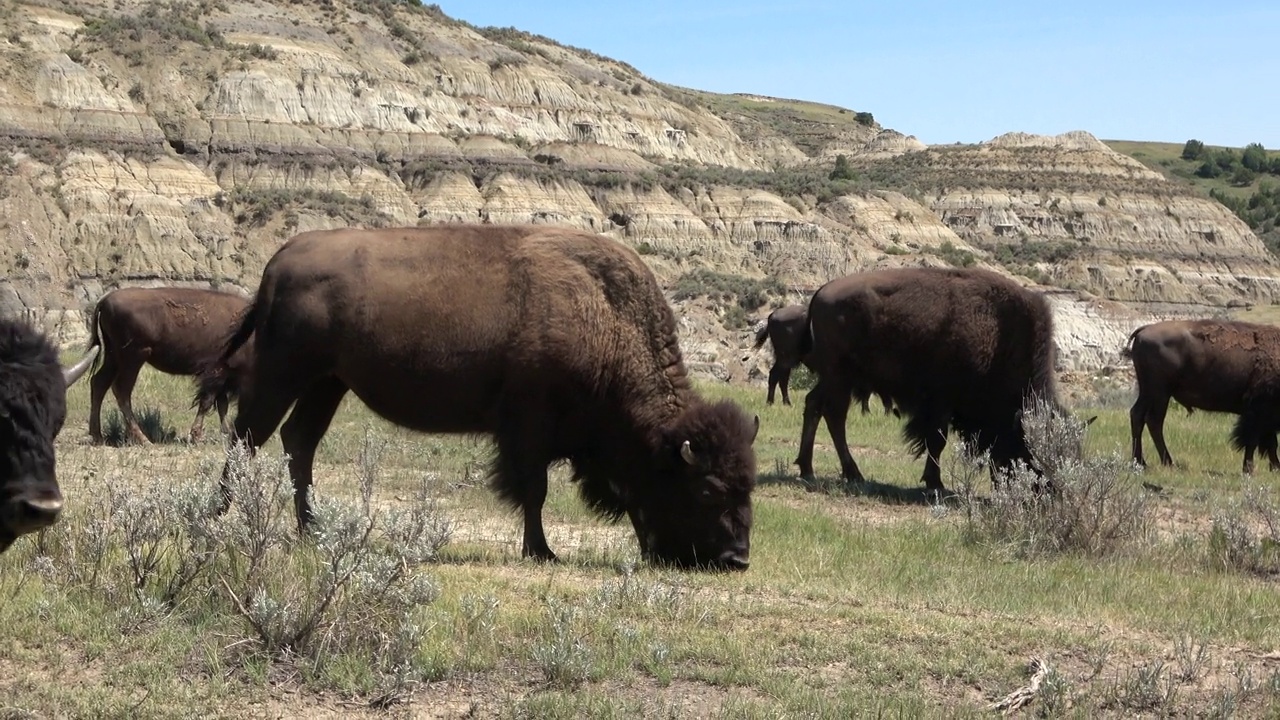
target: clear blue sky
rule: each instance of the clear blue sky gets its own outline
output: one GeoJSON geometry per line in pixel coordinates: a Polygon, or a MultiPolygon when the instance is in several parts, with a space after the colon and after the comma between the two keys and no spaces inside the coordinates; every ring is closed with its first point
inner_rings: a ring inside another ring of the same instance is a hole
{"type": "Polygon", "coordinates": [[[872,113],[880,123],[931,144],[983,141],[1012,130],[1051,135],[1080,128],[1100,138],[1179,142],[1195,137],[1209,144],[1236,146],[1258,141],[1274,151],[1280,144],[1280,0],[1165,1],[1131,0],[1056,2],[931,2],[926,0],[836,1],[685,0],[615,1],[451,0],[439,3],[446,14],[479,26],[512,26],[626,62],[654,80],[708,91],[753,93],[823,102],[872,113]]]}

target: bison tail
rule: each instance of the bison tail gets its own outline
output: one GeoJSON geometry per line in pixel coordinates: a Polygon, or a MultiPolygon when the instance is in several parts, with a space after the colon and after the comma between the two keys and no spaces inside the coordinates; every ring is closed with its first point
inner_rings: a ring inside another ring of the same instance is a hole
{"type": "Polygon", "coordinates": [[[760,349],[768,338],[768,326],[767,321],[756,334],[754,341],[754,349],[760,349]]]}
{"type": "Polygon", "coordinates": [[[1143,326],[1138,328],[1131,333],[1121,351],[1122,357],[1132,359],[1132,354],[1133,346],[1137,336],[1147,326],[1143,326]]]}
{"type": "Polygon", "coordinates": [[[235,374],[229,371],[230,358],[245,345],[253,334],[256,324],[256,301],[243,312],[222,344],[218,355],[207,363],[196,374],[197,391],[192,403],[192,407],[210,407],[217,396],[224,394],[229,396],[238,394],[235,374]]]}
{"type": "MultiPolygon", "coordinates": [[[[105,297],[96,302],[90,316],[88,329],[89,333],[89,341],[86,348],[86,352],[92,351],[96,348],[103,348],[100,325],[100,311],[105,297]]],[[[104,353],[100,350],[96,355],[91,365],[91,370],[94,370],[103,360],[104,353]]]]}
{"type": "Polygon", "coordinates": [[[796,357],[802,362],[809,356],[812,351],[814,346],[814,342],[812,326],[812,314],[810,313],[804,327],[800,332],[796,349],[797,353],[796,357]]]}

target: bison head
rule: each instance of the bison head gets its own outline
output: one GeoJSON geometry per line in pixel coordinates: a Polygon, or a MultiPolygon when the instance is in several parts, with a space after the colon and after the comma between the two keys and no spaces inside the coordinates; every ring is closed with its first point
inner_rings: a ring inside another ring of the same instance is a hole
{"type": "Polygon", "coordinates": [[[751,493],[756,479],[756,463],[752,445],[760,422],[746,415],[736,404],[727,401],[714,404],[699,404],[684,412],[664,433],[658,451],[659,481],[639,496],[629,513],[638,535],[642,554],[650,561],[685,567],[742,570],[748,567],[752,518],[751,493]]]}
{"type": "Polygon", "coordinates": [[[65,394],[67,385],[84,373],[84,366],[65,371],[59,366],[55,350],[45,337],[28,327],[12,324],[0,331],[0,553],[20,535],[46,527],[56,521],[62,506],[62,498],[56,479],[53,440],[65,421],[65,394]]]}

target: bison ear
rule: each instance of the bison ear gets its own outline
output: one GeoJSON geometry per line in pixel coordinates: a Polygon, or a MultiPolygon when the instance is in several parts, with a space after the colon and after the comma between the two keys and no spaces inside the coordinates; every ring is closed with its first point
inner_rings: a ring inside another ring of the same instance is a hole
{"type": "Polygon", "coordinates": [[[760,427],[760,423],[759,416],[755,415],[753,419],[753,430],[748,444],[753,444],[757,436],[760,427]]]}
{"type": "Polygon", "coordinates": [[[692,449],[689,441],[685,440],[680,448],[680,454],[683,460],[690,465],[697,465],[697,457],[692,449]]]}

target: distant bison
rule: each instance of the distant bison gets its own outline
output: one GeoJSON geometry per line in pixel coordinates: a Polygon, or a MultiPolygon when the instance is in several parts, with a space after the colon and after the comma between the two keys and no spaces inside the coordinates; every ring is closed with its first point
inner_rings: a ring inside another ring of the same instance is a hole
{"type": "Polygon", "coordinates": [[[679,565],[734,569],[747,568],[756,464],[752,444],[759,424],[731,402],[707,403],[693,391],[677,341],[675,318],[656,281],[635,252],[607,238],[567,228],[454,225],[422,228],[309,232],[290,238],[267,264],[254,304],[224,349],[224,360],[252,334],[256,347],[242,389],[233,433],[257,448],[271,436],[292,403],[293,411],[279,432],[289,458],[300,527],[312,518],[308,497],[315,451],[345,393],[354,392],[368,407],[391,422],[423,432],[491,434],[497,442],[491,487],[524,514],[523,555],[553,561],[541,522],[549,464],[568,459],[587,506],[612,520],[629,515],[645,558],[679,565]]]}
{"type": "MultiPolygon", "coordinates": [[[[159,288],[128,288],[112,291],[98,301],[92,313],[90,348],[103,347],[101,362],[91,377],[89,432],[94,443],[102,443],[101,405],[108,389],[112,390],[120,409],[128,438],[139,443],[149,443],[132,410],[131,397],[140,369],[147,363],[164,373],[193,376],[218,358],[225,338],[249,304],[248,299],[236,294],[200,289],[163,287],[159,288]]],[[[229,400],[236,394],[241,357],[228,364],[215,392],[199,392],[194,403],[198,411],[190,432],[190,438],[194,443],[202,438],[205,414],[216,404],[221,424],[225,427],[229,400]]]]}
{"type": "Polygon", "coordinates": [[[56,477],[54,440],[66,419],[66,389],[87,371],[96,354],[96,349],[70,369],[60,368],[56,350],[46,337],[25,323],[0,318],[0,553],[8,548],[18,536],[52,525],[60,513],[63,503],[56,477]]]}
{"type": "Polygon", "coordinates": [[[864,478],[848,449],[844,426],[851,395],[864,403],[873,391],[891,400],[908,419],[903,433],[917,454],[927,453],[922,481],[929,490],[944,491],[938,459],[952,428],[977,452],[990,452],[994,467],[1007,468],[1016,460],[1030,461],[1020,416],[1027,401],[1039,397],[1060,409],[1056,396],[1052,313],[1044,297],[992,272],[978,269],[908,268],[864,272],[833,280],[818,290],[809,304],[809,329],[802,337],[801,351],[819,379],[806,397],[798,463],[802,477],[813,478],[813,448],[819,419],[825,418],[847,482],[860,482],[864,478]]]}
{"type": "Polygon", "coordinates": [[[775,399],[775,388],[780,386],[783,405],[791,405],[788,389],[790,376],[793,369],[802,362],[799,352],[801,334],[807,330],[807,308],[803,305],[791,305],[771,311],[764,326],[756,333],[754,347],[759,350],[767,340],[772,344],[774,359],[768,378],[767,404],[773,404],[775,399]]]}
{"type": "Polygon", "coordinates": [[[1149,430],[1163,465],[1174,463],[1164,440],[1163,424],[1171,397],[1187,408],[1240,415],[1232,433],[1233,446],[1244,451],[1243,473],[1253,472],[1255,450],[1261,448],[1268,458],[1272,470],[1280,469],[1276,453],[1276,433],[1280,426],[1280,328],[1245,322],[1218,320],[1162,321],[1142,326],[1131,334],[1124,352],[1133,362],[1139,394],[1130,411],[1133,459],[1143,466],[1142,434],[1144,426],[1149,430]]]}
{"type": "MultiPolygon", "coordinates": [[[[806,306],[796,304],[777,309],[769,313],[765,325],[756,333],[754,347],[760,350],[766,341],[771,342],[774,358],[768,378],[767,404],[773,405],[775,398],[775,388],[780,388],[783,404],[789,406],[789,382],[792,371],[798,365],[809,367],[800,353],[801,341],[808,328],[808,314],[806,306]]],[[[898,413],[888,396],[880,395],[886,412],[898,413]]],[[[868,412],[868,401],[864,398],[862,402],[862,412],[868,412]]]]}

